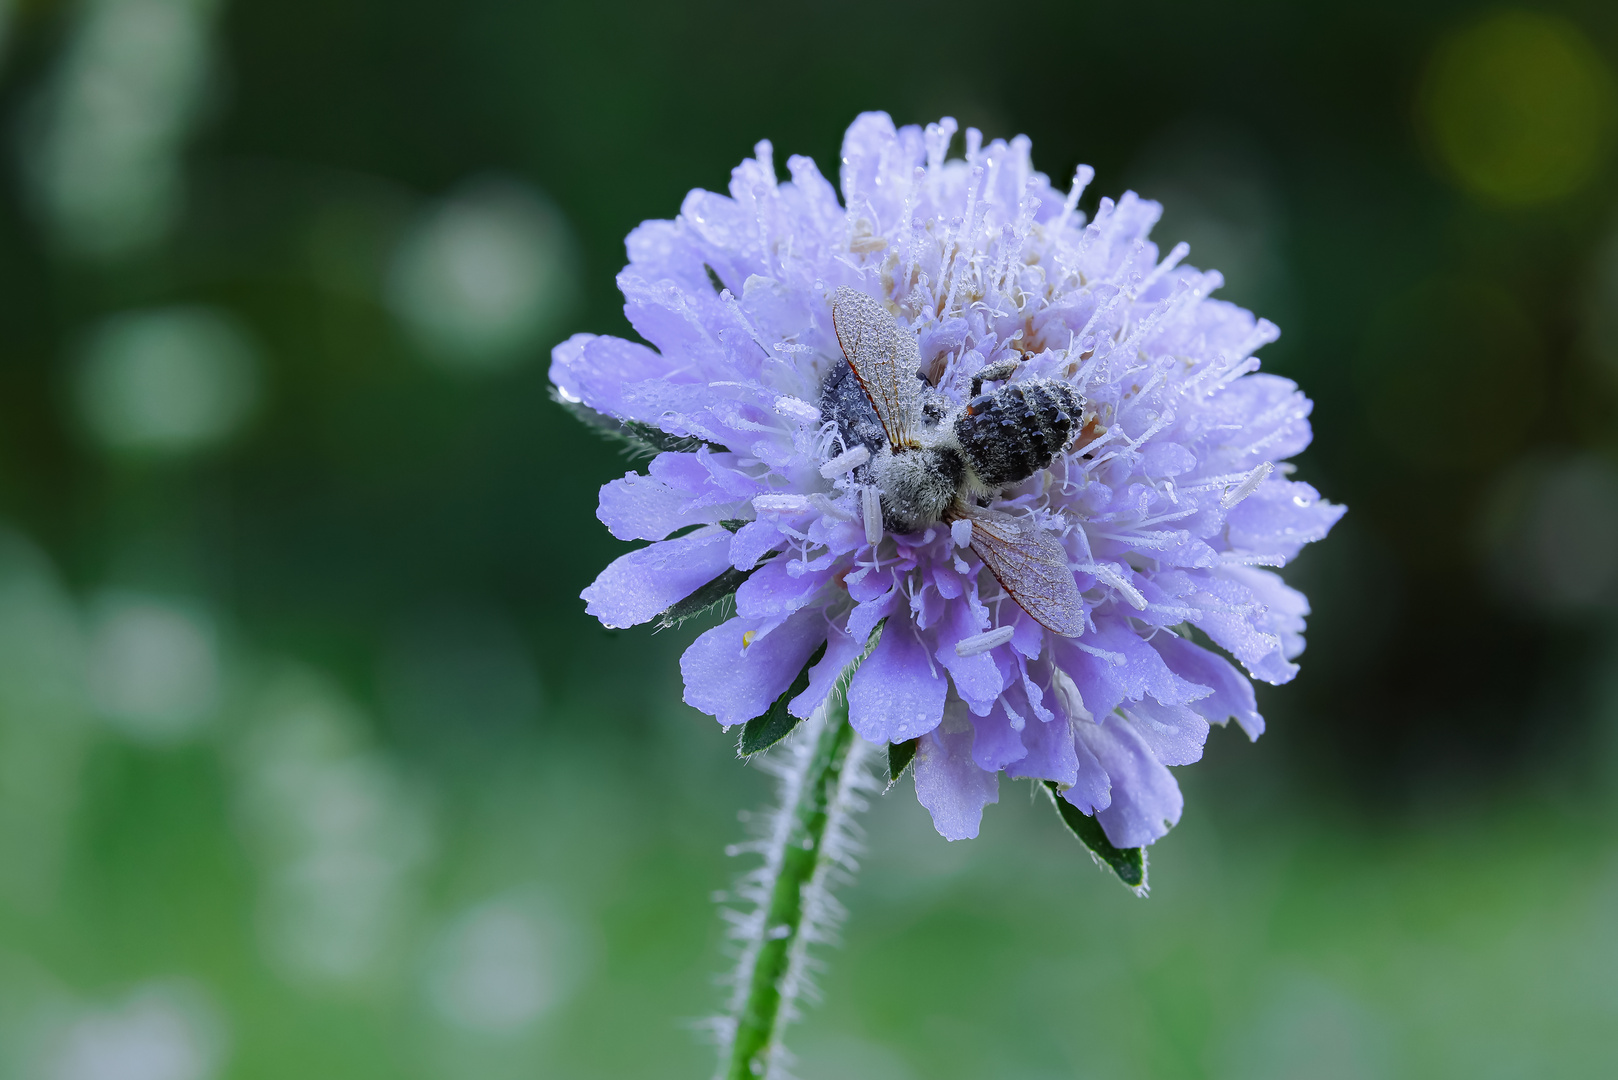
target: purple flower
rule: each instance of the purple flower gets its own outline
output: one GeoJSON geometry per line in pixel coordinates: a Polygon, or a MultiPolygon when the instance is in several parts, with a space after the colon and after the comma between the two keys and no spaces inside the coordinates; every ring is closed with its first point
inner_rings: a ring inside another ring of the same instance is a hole
{"type": "Polygon", "coordinates": [[[793,717],[809,717],[881,624],[880,638],[847,687],[850,723],[876,744],[915,741],[916,794],[947,839],[976,836],[983,806],[997,800],[998,774],[1051,781],[1121,849],[1151,844],[1179,820],[1183,800],[1169,768],[1198,760],[1210,725],[1235,719],[1252,739],[1264,730],[1249,677],[1280,684],[1295,676],[1308,602],[1274,573],[1343,514],[1282,463],[1310,442],[1310,402],[1291,381],[1259,372],[1252,352],[1278,336],[1274,325],[1212,295],[1223,278],[1185,265],[1185,244],[1162,258],[1147,237],[1161,207],[1132,193],[1102,201],[1092,222],[1075,207],[1092,170],[1082,166],[1065,197],[1032,167],[1026,137],[986,145],[968,129],[965,160],[945,160],[955,122],[896,129],[885,113],[859,116],[844,138],[839,193],[806,157],[789,158],[790,183],[778,182],[767,141],[733,172],[729,196],[693,190],[675,221],[647,221],[627,238],[629,264],[618,277],[631,325],[651,345],[581,334],[556,347],[551,374],[559,395],[675,447],[602,489],[599,516],[617,538],[654,542],[615,561],[583,594],[589,612],[611,627],[646,623],[686,598],[734,591],[735,616],[698,637],[682,658],[686,701],[730,727],[762,715],[798,681],[785,706],[793,717]],[[957,528],[941,522],[909,535],[870,531],[869,440],[835,399],[847,365],[832,324],[832,300],[841,285],[875,298],[916,341],[921,371],[945,408],[965,403],[974,373],[1014,359],[1018,379],[1062,379],[1083,398],[1083,428],[1047,468],[996,493],[991,507],[1043,528],[1063,546],[1082,601],[1083,633],[1062,637],[1031,618],[985,568],[957,528]]]}

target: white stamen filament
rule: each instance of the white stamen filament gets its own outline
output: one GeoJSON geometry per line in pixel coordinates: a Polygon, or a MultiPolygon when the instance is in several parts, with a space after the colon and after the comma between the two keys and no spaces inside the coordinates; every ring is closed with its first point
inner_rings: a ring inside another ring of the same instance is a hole
{"type": "Polygon", "coordinates": [[[1165,274],[1170,272],[1191,252],[1188,244],[1182,241],[1175,246],[1164,260],[1155,267],[1142,281],[1136,289],[1136,296],[1143,294],[1165,274]]]}
{"type": "Polygon", "coordinates": [[[874,547],[880,543],[883,537],[883,527],[882,512],[879,488],[868,486],[861,489],[862,512],[865,535],[869,544],[874,547]]]}
{"type": "Polygon", "coordinates": [[[1014,633],[1014,627],[1003,626],[962,639],[956,643],[955,650],[958,656],[967,657],[986,652],[1010,641],[1014,633]]]}
{"type": "Polygon", "coordinates": [[[853,520],[853,516],[832,500],[822,493],[816,493],[809,496],[809,500],[812,506],[823,514],[836,520],[845,522],[853,520]]]}
{"type": "Polygon", "coordinates": [[[1242,480],[1240,484],[1220,499],[1221,508],[1227,510],[1232,509],[1255,491],[1274,469],[1273,463],[1266,461],[1255,468],[1242,480]]]}
{"type": "Polygon", "coordinates": [[[1085,569],[1104,583],[1119,591],[1129,603],[1138,610],[1144,610],[1147,606],[1147,602],[1143,595],[1117,571],[1105,564],[1093,564],[1085,569]]]}
{"type": "Polygon", "coordinates": [[[972,523],[970,519],[962,518],[951,523],[950,530],[954,544],[959,548],[964,549],[970,546],[972,539],[972,523]]]}
{"type": "Polygon", "coordinates": [[[1073,214],[1084,191],[1094,177],[1094,170],[1090,165],[1080,164],[1075,171],[1072,184],[1064,202],[1064,207],[1053,234],[1060,243],[1065,227],[1073,214]]]}
{"type": "Polygon", "coordinates": [[[821,464],[820,473],[824,478],[829,479],[845,474],[870,461],[870,452],[866,446],[858,445],[821,464]]]}

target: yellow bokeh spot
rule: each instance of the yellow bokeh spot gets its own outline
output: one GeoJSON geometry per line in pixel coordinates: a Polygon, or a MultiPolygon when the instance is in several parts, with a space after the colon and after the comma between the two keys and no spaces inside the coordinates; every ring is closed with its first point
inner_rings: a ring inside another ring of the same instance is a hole
{"type": "Polygon", "coordinates": [[[1618,90],[1606,62],[1578,28],[1560,18],[1523,11],[1503,11],[1453,34],[1438,46],[1425,71],[1418,102],[1420,118],[1440,160],[1460,186],[1485,203],[1527,205],[1553,201],[1577,191],[1597,174],[1610,147],[1618,114],[1618,90]]]}

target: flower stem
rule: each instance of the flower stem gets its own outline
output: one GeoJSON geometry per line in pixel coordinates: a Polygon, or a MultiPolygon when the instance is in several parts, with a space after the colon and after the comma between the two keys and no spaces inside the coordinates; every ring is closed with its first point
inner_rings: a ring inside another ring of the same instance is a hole
{"type": "Polygon", "coordinates": [[[829,823],[847,801],[844,774],[855,739],[847,720],[847,701],[842,694],[833,694],[827,706],[826,717],[810,755],[795,805],[786,809],[792,817],[763,921],[763,936],[748,982],[746,998],[737,1016],[726,1080],[755,1080],[768,1074],[778,1052],[780,1038],[801,982],[803,957],[817,913],[810,909],[823,902],[825,881],[832,857],[828,850],[829,823]]]}

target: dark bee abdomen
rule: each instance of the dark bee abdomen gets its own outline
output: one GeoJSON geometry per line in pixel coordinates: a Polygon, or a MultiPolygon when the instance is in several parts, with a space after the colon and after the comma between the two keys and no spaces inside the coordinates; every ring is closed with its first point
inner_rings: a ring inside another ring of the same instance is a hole
{"type": "Polygon", "coordinates": [[[1082,399],[1070,385],[1054,379],[1033,379],[1008,385],[991,394],[983,394],[972,400],[953,425],[966,460],[981,481],[993,489],[1020,482],[1049,465],[1066,446],[1080,422],[1082,399]]]}

